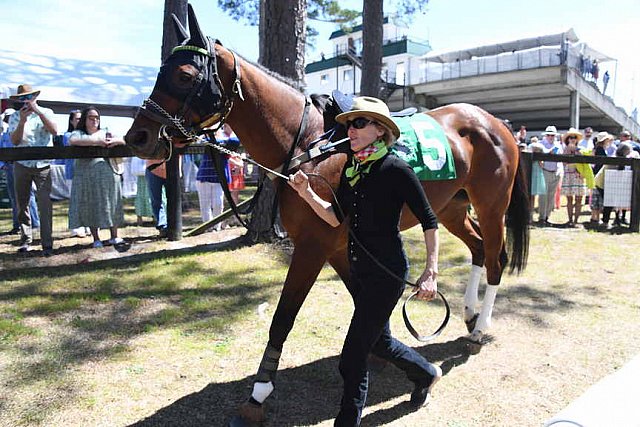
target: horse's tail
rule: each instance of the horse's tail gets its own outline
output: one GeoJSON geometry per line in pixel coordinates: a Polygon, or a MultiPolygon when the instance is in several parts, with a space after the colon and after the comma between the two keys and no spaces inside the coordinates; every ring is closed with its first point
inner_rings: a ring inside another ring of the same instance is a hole
{"type": "Polygon", "coordinates": [[[523,166],[523,162],[519,161],[509,204],[506,215],[507,239],[507,246],[510,252],[509,261],[509,273],[515,272],[520,273],[526,266],[528,257],[529,241],[530,201],[528,191],[528,180],[523,166]]]}

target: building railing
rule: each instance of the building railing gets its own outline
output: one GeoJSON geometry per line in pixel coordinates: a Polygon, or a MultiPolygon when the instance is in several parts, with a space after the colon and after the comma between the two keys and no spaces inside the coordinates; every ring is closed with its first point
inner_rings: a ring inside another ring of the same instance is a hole
{"type": "Polygon", "coordinates": [[[538,48],[495,55],[443,63],[431,61],[427,58],[422,60],[419,66],[421,70],[417,75],[417,79],[410,84],[416,84],[475,76],[492,73],[505,72],[559,66],[564,64],[579,71],[583,74],[582,55],[570,48],[565,59],[561,47],[542,47],[538,48]]]}

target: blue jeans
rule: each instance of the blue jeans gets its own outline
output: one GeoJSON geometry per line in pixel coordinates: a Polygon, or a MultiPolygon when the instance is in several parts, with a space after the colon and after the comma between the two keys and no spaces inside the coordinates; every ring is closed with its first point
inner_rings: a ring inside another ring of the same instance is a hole
{"type": "MultiPolygon", "coordinates": [[[[12,210],[12,219],[13,229],[19,229],[18,212],[14,183],[14,167],[13,163],[6,163],[7,190],[12,210]]],[[[32,228],[40,228],[40,220],[34,191],[32,188],[29,204],[29,209],[31,220],[32,228]]]]}
{"type": "MultiPolygon", "coordinates": [[[[429,362],[416,351],[392,337],[389,325],[389,318],[404,289],[404,284],[392,279],[385,273],[381,273],[377,266],[373,265],[362,268],[362,264],[357,267],[359,271],[370,271],[371,274],[354,274],[353,264],[348,288],[354,300],[355,308],[341,354],[339,365],[339,369],[344,382],[344,387],[340,410],[335,422],[334,426],[360,426],[361,414],[366,402],[368,387],[368,374],[367,357],[370,352],[392,363],[406,374],[409,380],[416,384],[431,378],[428,370],[429,362]]],[[[406,278],[407,268],[397,267],[392,269],[397,276],[406,278]]]]}
{"type": "Polygon", "coordinates": [[[147,169],[145,172],[145,177],[147,182],[151,203],[153,215],[156,222],[156,229],[167,229],[166,199],[163,204],[163,188],[166,195],[166,179],[161,178],[151,172],[147,169]]]}

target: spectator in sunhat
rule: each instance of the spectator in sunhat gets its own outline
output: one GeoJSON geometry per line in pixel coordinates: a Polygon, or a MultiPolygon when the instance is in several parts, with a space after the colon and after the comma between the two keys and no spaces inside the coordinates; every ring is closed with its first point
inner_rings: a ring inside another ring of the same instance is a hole
{"type": "MultiPolygon", "coordinates": [[[[14,163],[14,182],[21,236],[19,252],[27,252],[33,239],[32,232],[32,225],[29,210],[29,201],[32,185],[36,186],[36,199],[40,216],[40,233],[43,255],[48,256],[52,255],[53,242],[52,237],[52,203],[50,197],[52,182],[50,170],[50,160],[19,160],[14,163]]],[[[23,84],[18,86],[16,95],[10,96],[15,106],[18,111],[11,116],[9,123],[9,131],[11,135],[11,141],[15,147],[38,147],[53,146],[53,136],[57,134],[57,127],[52,110],[38,106],[37,99],[41,91],[33,89],[29,84],[23,84]]]]}
{"type": "MultiPolygon", "coordinates": [[[[582,199],[586,194],[585,176],[582,175],[589,172],[593,175],[590,167],[584,163],[584,168],[578,164],[570,163],[564,163],[564,168],[561,189],[561,194],[567,198],[568,227],[576,227],[582,207],[582,199]]],[[[563,150],[564,154],[571,155],[577,155],[581,154],[578,144],[583,137],[582,133],[571,127],[568,132],[564,134],[562,139],[564,145],[563,150]]]]}
{"type": "MultiPolygon", "coordinates": [[[[548,219],[554,208],[555,190],[558,186],[563,172],[562,163],[554,161],[544,161],[542,165],[543,175],[545,180],[546,194],[540,196],[539,205],[539,223],[542,225],[551,225],[548,219]]],[[[555,126],[548,126],[542,134],[543,138],[541,142],[546,153],[562,154],[562,147],[556,138],[559,134],[555,126]]]]}

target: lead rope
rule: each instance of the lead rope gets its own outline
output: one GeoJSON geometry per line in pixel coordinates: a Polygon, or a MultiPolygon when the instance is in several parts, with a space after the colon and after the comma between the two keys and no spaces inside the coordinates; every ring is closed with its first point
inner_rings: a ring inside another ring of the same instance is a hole
{"type": "MultiPolygon", "coordinates": [[[[380,269],[399,282],[412,286],[414,290],[407,298],[403,304],[402,312],[405,325],[413,337],[422,342],[428,342],[440,335],[447,325],[450,318],[450,306],[443,294],[439,290],[437,293],[445,308],[445,315],[442,322],[435,332],[429,335],[420,335],[413,326],[409,318],[407,311],[407,305],[418,293],[418,285],[396,275],[373,255],[366,248],[357,238],[352,228],[348,227],[349,234],[354,241],[361,249],[380,269]]],[[[344,212],[339,203],[336,195],[331,185],[325,177],[319,174],[313,173],[308,173],[307,175],[319,178],[330,190],[336,206],[342,218],[345,218],[344,212]]]]}
{"type": "MultiPolygon", "coordinates": [[[[417,289],[418,285],[396,275],[383,264],[372,254],[367,249],[357,238],[351,227],[348,227],[349,234],[356,243],[371,260],[382,270],[394,279],[398,281],[411,286],[414,290],[407,298],[403,304],[403,318],[405,325],[413,337],[422,342],[427,342],[432,340],[439,336],[448,324],[450,317],[450,306],[443,294],[439,290],[437,293],[443,304],[445,309],[445,315],[442,322],[435,332],[429,335],[420,335],[413,326],[409,318],[407,311],[407,305],[418,293],[417,289]]],[[[244,160],[286,181],[290,181],[290,178],[247,157],[245,153],[239,153],[207,141],[201,136],[195,136],[195,140],[200,140],[201,144],[214,148],[224,154],[239,156],[244,160]]],[[[329,189],[341,216],[345,217],[344,213],[337,199],[337,197],[331,185],[325,177],[319,174],[313,173],[308,173],[307,175],[319,178],[329,189]]]]}

